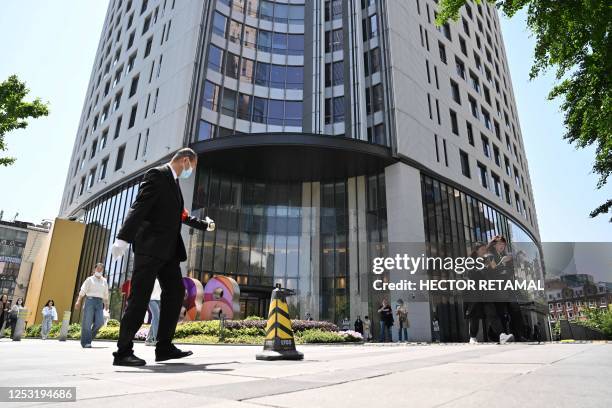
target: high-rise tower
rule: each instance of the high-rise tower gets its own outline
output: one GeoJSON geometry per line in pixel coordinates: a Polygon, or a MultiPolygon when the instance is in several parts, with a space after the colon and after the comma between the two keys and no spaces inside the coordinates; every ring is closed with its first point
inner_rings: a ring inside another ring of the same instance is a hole
{"type": "MultiPolygon", "coordinates": [[[[530,179],[497,12],[486,2],[464,6],[459,21],[438,28],[434,25],[436,0],[305,1],[301,0],[111,0],[88,88],[61,207],[61,215],[81,217],[88,225],[80,269],[81,280],[95,262],[105,261],[114,293],[111,303],[115,316],[122,310],[120,291],[130,274],[131,261],[112,263],[107,251],[137,189],[141,175],[148,168],[167,160],[176,149],[190,145],[200,156],[197,177],[182,188],[191,211],[212,216],[218,226],[214,233],[184,230],[190,249],[184,273],[205,281],[215,274],[230,274],[241,286],[243,314],[263,316],[274,282],[298,291],[290,300],[291,314],[335,321],[375,314],[381,293],[373,293],[369,282],[371,249],[389,243],[422,242],[431,253],[444,254],[450,246],[467,251],[473,243],[503,234],[510,242],[538,243],[539,237],[530,179]]],[[[429,340],[433,315],[440,322],[443,339],[456,340],[466,337],[460,299],[432,297],[412,306],[411,337],[429,340]]],[[[545,311],[534,307],[524,315],[540,319],[545,311]]]]}

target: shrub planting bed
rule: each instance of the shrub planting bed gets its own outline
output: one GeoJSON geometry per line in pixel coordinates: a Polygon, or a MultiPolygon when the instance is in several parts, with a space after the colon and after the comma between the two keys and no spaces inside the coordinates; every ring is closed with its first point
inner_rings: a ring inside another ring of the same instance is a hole
{"type": "MultiPolygon", "coordinates": [[[[176,342],[200,344],[214,344],[218,343],[237,344],[251,344],[262,345],[264,340],[266,320],[248,318],[244,320],[226,320],[222,338],[220,336],[220,328],[219,321],[200,321],[181,323],[177,326],[175,337],[176,342]]],[[[297,344],[314,343],[355,343],[363,340],[359,333],[351,331],[340,331],[335,324],[323,321],[292,320],[292,325],[295,335],[295,340],[297,344]]],[[[100,339],[117,340],[119,332],[119,321],[111,319],[106,326],[100,329],[96,338],[100,339]]],[[[70,324],[68,339],[80,339],[80,327],[78,323],[70,324]]],[[[27,328],[25,337],[32,338],[39,338],[41,325],[34,325],[27,328]]],[[[135,336],[135,340],[144,340],[148,334],[149,326],[144,324],[135,336]]],[[[54,324],[48,338],[58,338],[61,324],[54,324]]]]}

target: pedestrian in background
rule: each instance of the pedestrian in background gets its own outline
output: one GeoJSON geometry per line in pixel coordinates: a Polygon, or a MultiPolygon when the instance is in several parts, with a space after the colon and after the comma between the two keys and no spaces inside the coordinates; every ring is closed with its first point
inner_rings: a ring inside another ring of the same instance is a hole
{"type": "Polygon", "coordinates": [[[0,298],[0,338],[4,337],[4,332],[5,328],[8,323],[10,310],[10,304],[8,300],[8,296],[4,293],[0,298]]]}
{"type": "Polygon", "coordinates": [[[371,326],[371,322],[369,318],[369,316],[365,316],[364,319],[363,323],[364,331],[364,340],[369,342],[372,338],[371,326]]]}
{"type": "Polygon", "coordinates": [[[380,331],[379,338],[380,342],[392,341],[392,337],[391,328],[394,322],[392,309],[387,299],[383,298],[380,308],[378,310],[380,321],[380,331]]]}
{"type": "Polygon", "coordinates": [[[14,305],[11,307],[9,315],[10,317],[11,339],[14,339],[14,336],[19,315],[19,312],[23,309],[24,309],[23,303],[23,299],[21,297],[16,300],[14,305]]]}
{"type": "Polygon", "coordinates": [[[159,322],[160,312],[160,308],[161,288],[158,280],[156,279],[150,299],[149,304],[149,311],[151,315],[151,323],[147,337],[144,345],[151,346],[155,346],[157,342],[157,333],[159,322]]]}
{"type": "Polygon", "coordinates": [[[83,348],[91,348],[91,343],[104,323],[104,315],[103,310],[108,309],[109,295],[108,284],[104,276],[104,267],[102,263],[99,263],[94,267],[93,274],[84,281],[81,287],[75,306],[78,310],[80,306],[82,298],[86,298],[82,314],[81,333],[81,337],[80,341],[83,348]]]}
{"type": "Polygon", "coordinates": [[[438,343],[441,341],[440,334],[440,330],[439,321],[437,317],[437,315],[434,315],[432,322],[432,342],[434,342],[438,343]]]}
{"type": "Polygon", "coordinates": [[[364,332],[364,327],[363,322],[360,317],[359,315],[354,323],[354,330],[359,333],[363,336],[364,332]]]}
{"type": "MultiPolygon", "coordinates": [[[[486,295],[487,294],[480,291],[471,294],[475,301],[468,301],[464,302],[464,317],[468,320],[469,344],[478,344],[477,336],[479,331],[480,322],[485,318],[484,309],[485,302],[480,302],[477,300],[483,300],[486,295]]],[[[473,246],[469,258],[475,262],[479,259],[483,261],[486,256],[487,252],[487,244],[480,242],[476,242],[473,246]]],[[[476,268],[468,272],[468,278],[476,283],[480,289],[480,281],[486,281],[486,269],[481,270],[476,268]]],[[[483,333],[483,338],[487,337],[483,333]]],[[[485,325],[483,321],[483,328],[485,325]]]]}
{"type": "Polygon", "coordinates": [[[536,340],[539,345],[542,340],[542,336],[540,326],[540,322],[539,322],[533,326],[533,334],[534,340],[536,340]]]}
{"type": "Polygon", "coordinates": [[[57,321],[58,317],[56,309],[54,305],[54,301],[50,298],[42,310],[42,315],[43,317],[41,331],[41,336],[43,340],[47,338],[51,329],[53,321],[57,321]]]}
{"type": "Polygon", "coordinates": [[[408,341],[407,331],[408,325],[407,312],[406,307],[403,300],[399,299],[396,308],[396,315],[398,319],[399,324],[398,333],[398,342],[408,341]]]}
{"type": "Polygon", "coordinates": [[[341,329],[344,331],[350,330],[350,321],[347,316],[342,321],[341,325],[341,329]]]}

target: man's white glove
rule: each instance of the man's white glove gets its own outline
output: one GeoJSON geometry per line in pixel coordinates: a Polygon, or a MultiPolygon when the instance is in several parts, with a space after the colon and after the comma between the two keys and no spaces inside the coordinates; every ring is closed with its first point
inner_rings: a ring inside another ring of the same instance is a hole
{"type": "Polygon", "coordinates": [[[207,216],[206,217],[204,221],[208,224],[208,225],[206,230],[210,232],[215,230],[215,222],[207,216]]]}
{"type": "Polygon", "coordinates": [[[118,259],[124,255],[127,250],[129,245],[127,242],[120,239],[116,239],[116,240],[113,244],[111,250],[112,260],[114,261],[118,259]]]}

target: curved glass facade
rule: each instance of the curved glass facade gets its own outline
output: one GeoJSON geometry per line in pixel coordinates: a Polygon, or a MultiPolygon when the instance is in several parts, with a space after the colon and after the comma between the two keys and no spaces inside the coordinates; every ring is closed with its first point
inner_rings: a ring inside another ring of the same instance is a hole
{"type": "Polygon", "coordinates": [[[245,133],[282,132],[305,132],[354,138],[384,145],[391,144],[386,124],[381,30],[377,8],[375,2],[363,2],[360,18],[347,27],[346,18],[353,18],[343,1],[307,2],[235,2],[218,0],[211,9],[210,39],[204,54],[204,79],[200,95],[201,116],[194,141],[245,133]],[[359,39],[359,47],[348,47],[345,40],[354,35],[359,39]],[[364,77],[360,82],[347,81],[355,76],[364,77]],[[304,14],[309,15],[308,26],[304,23],[304,14]]]}
{"type": "MultiPolygon", "coordinates": [[[[539,244],[520,226],[498,210],[477,198],[441,181],[426,175],[421,175],[425,227],[426,249],[429,256],[436,257],[467,257],[476,242],[488,242],[495,236],[500,235],[506,238],[508,245],[508,252],[513,254],[514,264],[512,275],[507,279],[531,279],[545,281],[539,244]]],[[[432,292],[430,296],[431,313],[439,319],[441,341],[464,341],[467,337],[467,322],[464,318],[463,300],[460,295],[439,294],[432,292]]],[[[527,331],[538,319],[544,324],[546,302],[543,292],[526,291],[517,295],[516,304],[517,315],[512,317],[517,323],[520,319],[519,331],[525,329],[525,333],[515,332],[515,335],[529,338],[527,331]]],[[[429,270],[430,279],[453,279],[454,271],[429,270]]]]}
{"type": "MultiPolygon", "coordinates": [[[[376,207],[381,190],[384,198],[384,177],[371,176],[368,180],[368,201],[359,203],[349,198],[349,189],[355,189],[359,183],[354,179],[325,182],[274,182],[220,173],[201,167],[198,172],[197,186],[193,206],[194,212],[215,219],[218,228],[213,232],[194,231],[191,241],[188,271],[190,275],[199,279],[204,283],[216,273],[233,277],[241,286],[241,311],[244,316],[253,315],[265,316],[271,291],[276,283],[297,291],[297,296],[288,297],[291,316],[302,317],[308,312],[317,318],[338,322],[350,314],[349,288],[351,284],[349,269],[349,254],[358,244],[349,242],[350,213],[368,212],[367,225],[353,225],[353,229],[367,229],[369,238],[377,242],[384,236],[384,215],[376,207]]],[[[362,177],[361,184],[365,186],[366,180],[362,177]]]]}
{"type": "Polygon", "coordinates": [[[303,101],[304,77],[304,4],[264,1],[226,1],[218,0],[212,12],[211,36],[205,55],[205,79],[201,93],[201,118],[195,141],[242,133],[279,132],[302,132],[304,112],[303,101]]]}
{"type": "MultiPolygon", "coordinates": [[[[109,285],[110,297],[110,308],[111,318],[120,319],[125,299],[121,292],[124,284],[131,276],[133,261],[133,252],[129,250],[127,255],[114,262],[111,259],[111,248],[117,232],[123,223],[124,218],[137,195],[141,177],[138,177],[101,196],[86,206],[83,221],[86,225],[84,238],[74,292],[74,300],[78,294],[81,285],[86,278],[91,275],[94,265],[99,262],[104,264],[106,277],[109,285]]],[[[80,309],[74,309],[71,321],[80,321],[80,309]]]]}

